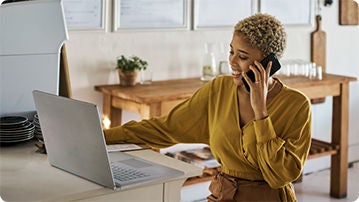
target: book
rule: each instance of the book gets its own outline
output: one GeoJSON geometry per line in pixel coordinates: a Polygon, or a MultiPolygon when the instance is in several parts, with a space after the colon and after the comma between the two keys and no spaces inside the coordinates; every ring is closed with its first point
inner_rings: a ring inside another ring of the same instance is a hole
{"type": "Polygon", "coordinates": [[[211,152],[209,147],[207,146],[205,147],[196,149],[192,149],[183,151],[173,152],[167,152],[166,155],[170,156],[188,163],[190,163],[199,167],[204,168],[216,168],[220,166],[220,165],[211,152]]]}

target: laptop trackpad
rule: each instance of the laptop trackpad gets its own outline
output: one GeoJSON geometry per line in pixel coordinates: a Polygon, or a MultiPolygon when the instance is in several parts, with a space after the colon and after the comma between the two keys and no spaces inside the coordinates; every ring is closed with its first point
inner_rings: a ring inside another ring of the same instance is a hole
{"type": "Polygon", "coordinates": [[[143,161],[142,161],[135,159],[129,159],[120,161],[122,163],[130,166],[136,168],[142,168],[152,166],[152,165],[143,161]]]}

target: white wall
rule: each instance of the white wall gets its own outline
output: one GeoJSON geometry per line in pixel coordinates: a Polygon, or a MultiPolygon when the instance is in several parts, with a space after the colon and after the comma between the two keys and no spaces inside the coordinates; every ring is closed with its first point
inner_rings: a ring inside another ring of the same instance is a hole
{"type": "MultiPolygon", "coordinates": [[[[72,89],[74,98],[92,102],[102,106],[102,95],[93,89],[93,85],[118,83],[117,73],[114,71],[116,55],[137,55],[148,61],[150,66],[154,73],[153,80],[160,80],[193,77],[199,76],[199,70],[201,57],[204,42],[229,43],[233,30],[205,31],[189,31],[123,32],[119,33],[103,32],[69,31],[70,40],[66,42],[72,89]]],[[[359,78],[359,26],[338,26],[338,1],[336,0],[331,7],[322,7],[322,27],[327,34],[327,72],[351,76],[359,78]]],[[[283,59],[299,59],[310,60],[310,32],[314,31],[314,26],[308,27],[287,27],[288,41],[286,52],[283,59]]],[[[359,160],[359,82],[350,83],[349,152],[349,161],[359,160]]],[[[326,103],[313,106],[313,137],[329,141],[331,136],[331,99],[326,99],[326,103]]],[[[306,169],[308,172],[329,166],[329,158],[320,158],[308,161],[306,169]]],[[[123,120],[139,119],[139,116],[128,112],[123,112],[123,120]]]]}

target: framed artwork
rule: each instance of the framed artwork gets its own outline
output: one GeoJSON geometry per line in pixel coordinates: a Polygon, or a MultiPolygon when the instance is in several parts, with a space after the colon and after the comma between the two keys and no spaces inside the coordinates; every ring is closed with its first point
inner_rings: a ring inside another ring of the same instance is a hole
{"type": "Polygon", "coordinates": [[[157,30],[170,30],[172,29],[179,30],[183,29],[184,30],[189,28],[188,18],[188,0],[150,0],[152,1],[144,0],[114,0],[114,4],[113,31],[130,30],[146,30],[150,29],[157,30]]]}
{"type": "Polygon", "coordinates": [[[244,18],[249,16],[255,12],[255,8],[254,4],[252,0],[193,0],[193,29],[197,30],[200,29],[230,28],[233,28],[236,23],[240,20],[244,18]]]}
{"type": "Polygon", "coordinates": [[[309,0],[299,0],[301,1],[295,0],[259,0],[259,12],[263,13],[267,13],[276,17],[282,22],[286,25],[312,25],[314,20],[314,15],[312,11],[313,3],[315,1],[309,0]]]}
{"type": "Polygon", "coordinates": [[[70,30],[105,30],[105,0],[62,0],[63,5],[64,13],[66,21],[67,27],[70,30]]]}

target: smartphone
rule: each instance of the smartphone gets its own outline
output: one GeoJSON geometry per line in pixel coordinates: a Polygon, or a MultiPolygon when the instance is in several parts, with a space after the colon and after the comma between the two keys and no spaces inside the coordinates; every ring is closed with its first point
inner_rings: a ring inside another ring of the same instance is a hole
{"type": "MultiPolygon", "coordinates": [[[[266,69],[269,62],[272,61],[272,65],[270,73],[270,77],[271,76],[281,68],[281,65],[277,57],[274,53],[271,53],[260,62],[264,68],[265,69],[266,69]]],[[[247,76],[254,82],[255,82],[255,76],[253,71],[252,70],[248,70],[250,71],[246,72],[247,76]]],[[[243,77],[242,80],[244,84],[248,91],[250,91],[250,87],[249,86],[243,77]]]]}

